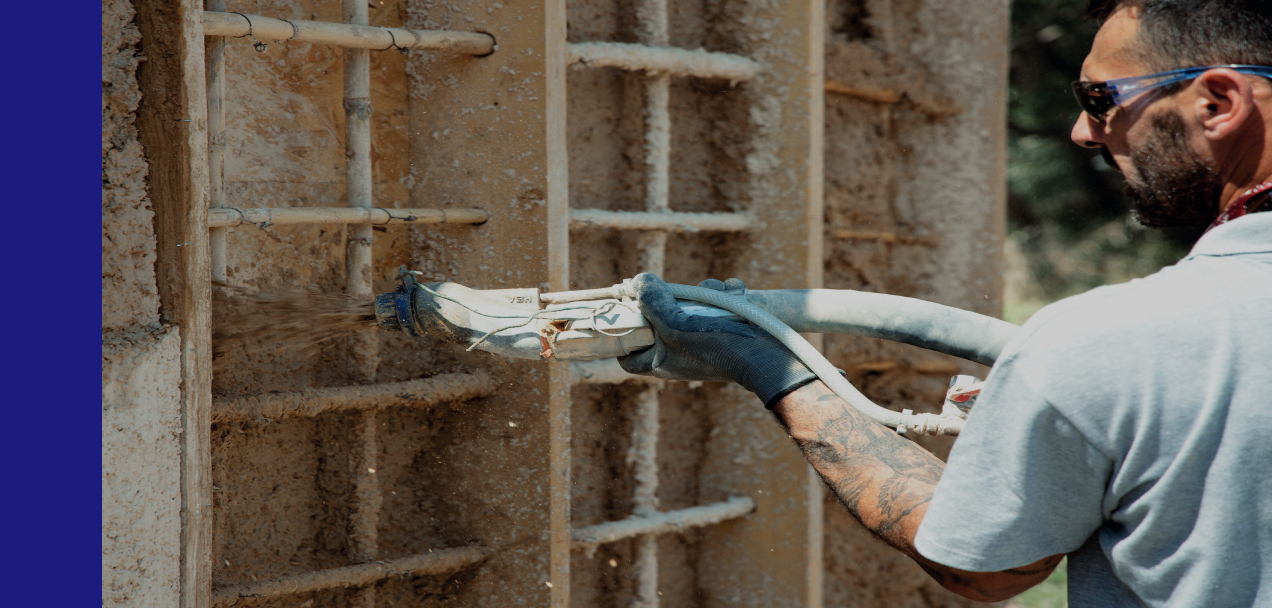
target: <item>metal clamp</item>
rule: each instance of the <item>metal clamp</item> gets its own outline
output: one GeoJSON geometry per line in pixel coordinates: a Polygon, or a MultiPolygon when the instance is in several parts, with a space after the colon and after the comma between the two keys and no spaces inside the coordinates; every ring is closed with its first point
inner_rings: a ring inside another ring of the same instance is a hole
{"type": "MultiPolygon", "coordinates": [[[[254,37],[253,29],[253,25],[248,15],[238,12],[233,12],[233,14],[237,14],[243,17],[247,20],[249,27],[249,31],[246,37],[250,37],[254,43],[253,47],[258,53],[267,51],[268,45],[265,43],[260,41],[254,37]]],[[[293,23],[293,28],[295,32],[295,27],[293,23]]],[[[246,36],[237,36],[240,38],[246,36]]]]}

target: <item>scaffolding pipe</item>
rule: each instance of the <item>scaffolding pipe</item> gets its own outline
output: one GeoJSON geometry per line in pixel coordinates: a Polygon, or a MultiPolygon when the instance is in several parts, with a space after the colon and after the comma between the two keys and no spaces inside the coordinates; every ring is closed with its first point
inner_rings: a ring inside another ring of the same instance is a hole
{"type": "Polygon", "coordinates": [[[486,33],[418,30],[399,28],[372,27],[364,24],[334,23],[294,19],[283,19],[208,10],[202,16],[205,36],[230,37],[252,37],[265,41],[286,41],[315,43],[354,49],[387,50],[398,47],[480,56],[487,55],[495,51],[495,39],[486,33]]]}
{"type": "Polygon", "coordinates": [[[634,212],[612,211],[597,209],[571,209],[571,228],[599,227],[632,230],[662,230],[670,232],[690,232],[709,231],[742,232],[751,229],[752,219],[749,214],[737,212],[699,213],[677,212],[634,212]]]}
{"type": "Polygon", "coordinates": [[[472,546],[433,550],[429,552],[398,559],[310,572],[254,582],[220,587],[213,590],[214,605],[223,606],[234,604],[240,598],[275,598],[329,589],[355,587],[366,585],[395,576],[444,574],[455,571],[483,560],[491,551],[485,547],[472,546]]]}
{"type": "Polygon", "coordinates": [[[209,211],[209,226],[216,228],[239,226],[243,224],[254,224],[261,227],[288,224],[364,224],[381,225],[393,223],[420,224],[451,223],[480,224],[488,221],[489,213],[480,209],[429,209],[367,208],[321,208],[235,208],[213,209],[209,211]]]}
{"type": "Polygon", "coordinates": [[[754,511],[755,503],[750,497],[735,497],[724,502],[672,511],[659,513],[649,516],[634,516],[621,520],[576,529],[572,531],[572,538],[576,548],[588,549],[593,546],[610,543],[645,534],[662,534],[683,531],[690,528],[707,526],[742,517],[754,511]]]}
{"type": "MultiPolygon", "coordinates": [[[[217,209],[225,206],[224,178],[224,159],[225,145],[224,124],[225,68],[224,59],[225,39],[222,35],[206,37],[206,69],[209,182],[209,209],[217,209]]],[[[214,281],[227,282],[226,229],[217,227],[209,230],[210,278],[214,281]]],[[[207,0],[206,8],[211,11],[225,11],[225,0],[207,0]]]]}
{"type": "Polygon", "coordinates": [[[654,74],[728,80],[732,84],[747,81],[755,77],[760,71],[760,64],[752,59],[735,54],[708,52],[702,49],[693,50],[670,47],[614,42],[581,42],[567,44],[567,64],[576,67],[613,67],[630,71],[644,71],[654,74]]]}
{"type": "Polygon", "coordinates": [[[290,417],[312,417],[331,411],[363,411],[397,406],[401,407],[422,408],[449,402],[460,402],[493,394],[497,388],[497,380],[485,370],[472,373],[443,374],[429,378],[409,381],[331,388],[316,388],[235,398],[218,398],[213,401],[212,423],[223,423],[245,420],[278,420],[290,417]]]}

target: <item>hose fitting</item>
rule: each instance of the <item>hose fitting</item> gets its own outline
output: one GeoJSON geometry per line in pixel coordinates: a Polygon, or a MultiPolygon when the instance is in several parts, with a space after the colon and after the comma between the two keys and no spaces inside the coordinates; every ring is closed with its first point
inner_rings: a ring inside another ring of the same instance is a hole
{"type": "Polygon", "coordinates": [[[409,271],[402,265],[397,278],[401,281],[396,291],[378,294],[375,298],[374,305],[378,327],[390,331],[400,331],[408,335],[416,337],[420,336],[412,313],[411,306],[413,292],[417,287],[413,276],[419,271],[409,271]]]}

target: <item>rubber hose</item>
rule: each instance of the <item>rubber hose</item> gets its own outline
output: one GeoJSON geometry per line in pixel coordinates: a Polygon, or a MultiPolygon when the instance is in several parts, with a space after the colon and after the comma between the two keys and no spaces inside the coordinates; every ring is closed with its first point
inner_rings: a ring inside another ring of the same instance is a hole
{"type": "Polygon", "coordinates": [[[808,290],[752,290],[747,292],[746,299],[778,318],[797,332],[839,334],[884,339],[908,344],[955,356],[987,366],[992,366],[1006,344],[1017,333],[1018,326],[987,316],[917,299],[899,296],[847,290],[812,289],[808,290]]]}
{"type": "Polygon", "coordinates": [[[768,312],[740,297],[706,288],[675,284],[667,284],[671,294],[676,298],[701,302],[728,310],[743,317],[772,335],[784,344],[822,380],[837,395],[851,406],[876,421],[890,427],[896,427],[905,423],[903,414],[889,410],[873,403],[841,376],[836,369],[820,352],[789,326],[768,312]]]}

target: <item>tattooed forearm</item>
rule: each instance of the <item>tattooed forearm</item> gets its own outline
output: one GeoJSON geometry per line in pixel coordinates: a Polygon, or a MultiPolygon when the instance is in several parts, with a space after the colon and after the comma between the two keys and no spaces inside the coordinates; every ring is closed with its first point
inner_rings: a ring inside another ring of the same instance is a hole
{"type": "Polygon", "coordinates": [[[971,599],[993,601],[1010,597],[1046,578],[1063,556],[1052,556],[1034,564],[1000,572],[984,573],[961,571],[927,560],[914,549],[913,541],[944,468],[944,463],[927,451],[850,407],[820,382],[814,382],[782,399],[774,408],[774,413],[803,451],[810,463],[841,502],[868,530],[912,558],[942,585],[971,599]]]}
{"type": "Polygon", "coordinates": [[[814,383],[783,400],[774,411],[803,450],[810,462],[841,501],[864,526],[903,552],[913,555],[912,538],[943,469],[943,463],[925,450],[849,407],[821,383],[814,383]]]}

